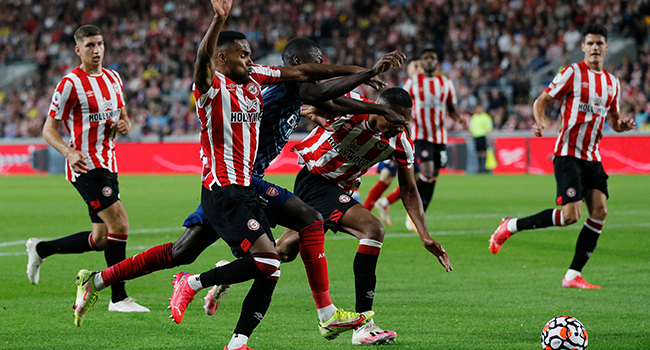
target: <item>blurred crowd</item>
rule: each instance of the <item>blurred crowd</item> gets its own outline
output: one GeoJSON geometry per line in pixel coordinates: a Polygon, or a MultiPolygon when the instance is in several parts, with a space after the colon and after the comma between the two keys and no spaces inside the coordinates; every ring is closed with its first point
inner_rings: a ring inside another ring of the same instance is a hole
{"type": "MultiPolygon", "coordinates": [[[[580,29],[584,23],[601,22],[610,30],[610,37],[633,37],[636,41],[639,53],[637,57],[630,57],[618,66],[605,66],[620,78],[623,95],[622,112],[636,116],[639,125],[647,128],[650,106],[647,102],[650,89],[650,47],[648,39],[650,0],[580,0],[576,1],[492,0],[479,2],[472,0],[235,0],[226,28],[245,33],[251,44],[254,60],[279,52],[291,38],[303,36],[316,40],[327,51],[326,63],[359,65],[369,67],[386,52],[397,49],[404,51],[409,58],[416,58],[423,46],[432,46],[440,53],[441,71],[455,83],[459,99],[459,112],[468,119],[476,104],[481,104],[493,118],[496,129],[509,131],[530,129],[533,123],[530,84],[531,73],[580,46],[580,29]]],[[[38,71],[0,91],[0,138],[39,137],[51,96],[59,80],[80,62],[74,52],[73,31],[81,25],[92,23],[103,29],[106,46],[105,66],[117,70],[123,78],[128,111],[135,125],[131,137],[135,139],[144,135],[180,135],[197,133],[199,129],[191,93],[192,75],[196,49],[212,17],[211,3],[206,0],[148,0],[138,1],[116,0],[7,0],[0,12],[0,70],[23,61],[36,62],[38,71]]],[[[408,78],[405,68],[381,76],[391,86],[400,86],[408,78]]],[[[557,127],[557,110],[548,111],[550,128],[557,127]]],[[[362,92],[372,99],[377,93],[361,86],[362,92]]]]}

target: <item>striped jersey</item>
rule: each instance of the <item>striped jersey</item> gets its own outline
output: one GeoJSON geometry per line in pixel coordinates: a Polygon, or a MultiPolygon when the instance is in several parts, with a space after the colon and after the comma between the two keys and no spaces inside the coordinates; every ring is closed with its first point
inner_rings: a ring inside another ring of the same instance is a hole
{"type": "Polygon", "coordinates": [[[457,99],[456,92],[453,84],[448,77],[439,75],[430,78],[421,73],[407,79],[403,87],[411,96],[414,102],[413,111],[413,119],[411,124],[414,140],[425,140],[437,144],[447,144],[447,132],[444,126],[444,120],[447,110],[447,104],[457,104],[457,99]]]}
{"type": "MultiPolygon", "coordinates": [[[[106,68],[102,68],[102,73],[96,75],[88,74],[78,67],[63,78],[54,91],[48,115],[57,120],[62,120],[70,135],[69,147],[88,154],[87,165],[89,169],[104,168],[117,174],[117,166],[114,149],[114,143],[115,131],[110,127],[119,120],[122,108],[124,108],[123,87],[122,80],[116,71],[106,68]]],[[[75,181],[79,174],[75,173],[66,158],[66,180],[75,181]]]]}
{"type": "Polygon", "coordinates": [[[260,126],[260,119],[262,115],[262,86],[276,83],[280,76],[280,69],[273,67],[254,65],[249,82],[245,84],[237,84],[229,78],[219,72],[215,72],[215,79],[206,94],[201,94],[194,84],[193,89],[198,117],[201,123],[201,158],[203,163],[202,182],[204,186],[209,189],[215,184],[221,187],[233,184],[249,186],[258,145],[260,126]]]}
{"type": "MultiPolygon", "coordinates": [[[[351,190],[358,186],[361,176],[367,172],[373,165],[390,158],[394,159],[400,168],[410,168],[414,161],[413,141],[403,132],[388,140],[380,134],[370,129],[368,122],[368,114],[360,115],[346,115],[335,121],[329,121],[328,125],[334,128],[333,132],[317,127],[299,144],[292,149],[305,163],[310,172],[321,175],[335,183],[344,190],[351,190]]],[[[358,94],[349,92],[346,96],[369,102],[358,94]]]]}
{"type": "Polygon", "coordinates": [[[619,111],[620,87],[618,79],[607,71],[598,72],[591,70],[583,61],[569,66],[556,76],[551,83],[544,91],[552,97],[561,101],[560,115],[561,119],[561,126],[554,150],[554,156],[570,156],[589,161],[601,161],[599,149],[599,142],[602,136],[602,129],[609,110],[619,111]]]}
{"type": "Polygon", "coordinates": [[[262,94],[262,98],[264,107],[261,119],[259,144],[253,171],[253,174],[258,177],[263,177],[265,171],[271,163],[280,153],[289,140],[290,136],[298,125],[300,118],[300,109],[303,103],[298,94],[298,88],[301,83],[286,83],[272,86],[265,89],[262,94]]]}

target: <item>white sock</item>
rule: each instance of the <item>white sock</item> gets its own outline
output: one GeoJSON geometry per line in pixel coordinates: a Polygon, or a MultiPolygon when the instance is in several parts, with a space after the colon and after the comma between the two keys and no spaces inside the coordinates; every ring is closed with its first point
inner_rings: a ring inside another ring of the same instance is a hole
{"type": "Polygon", "coordinates": [[[510,232],[514,233],[518,232],[517,227],[517,218],[511,218],[507,223],[507,228],[510,232]]]}
{"type": "Polygon", "coordinates": [[[242,334],[233,334],[233,336],[230,341],[227,347],[229,349],[237,349],[247,344],[248,337],[242,334]]]}
{"type": "Polygon", "coordinates": [[[337,309],[334,305],[335,304],[329,304],[331,305],[318,309],[317,310],[318,317],[320,322],[324,322],[328,320],[333,316],[337,309]]]}
{"type": "Polygon", "coordinates": [[[101,272],[99,272],[95,274],[93,280],[96,290],[99,292],[105,289],[106,289],[106,287],[103,280],[101,272]]]}
{"type": "Polygon", "coordinates": [[[190,275],[187,279],[187,282],[190,287],[196,291],[202,290],[204,288],[199,279],[200,274],[195,274],[191,276],[190,275]]]}
{"type": "Polygon", "coordinates": [[[581,276],[581,272],[580,272],[576,270],[570,269],[566,272],[565,277],[566,280],[571,280],[579,276],[581,276]]]}

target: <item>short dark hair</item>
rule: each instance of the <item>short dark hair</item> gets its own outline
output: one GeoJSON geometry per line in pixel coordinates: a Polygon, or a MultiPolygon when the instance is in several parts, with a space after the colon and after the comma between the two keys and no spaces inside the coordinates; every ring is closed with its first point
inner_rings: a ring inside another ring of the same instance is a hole
{"type": "Polygon", "coordinates": [[[420,57],[424,56],[425,53],[431,52],[435,54],[439,59],[440,55],[437,51],[433,46],[427,46],[423,48],[420,54],[420,57]]]}
{"type": "Polygon", "coordinates": [[[586,39],[587,34],[602,35],[604,38],[606,42],[608,39],[608,32],[605,26],[601,24],[587,24],[582,30],[582,41],[584,42],[585,38],[586,39]]]}
{"type": "Polygon", "coordinates": [[[291,39],[288,43],[287,43],[282,52],[282,59],[285,65],[289,65],[296,57],[303,55],[308,55],[315,48],[322,51],[318,44],[312,40],[302,37],[291,39]]]}
{"type": "Polygon", "coordinates": [[[246,36],[243,33],[235,31],[231,31],[225,30],[227,31],[220,31],[217,43],[217,47],[221,47],[229,45],[235,43],[235,41],[240,40],[246,40],[246,36]]]}
{"type": "Polygon", "coordinates": [[[74,38],[77,45],[81,43],[82,43],[84,38],[89,37],[100,35],[102,35],[102,32],[100,28],[94,25],[84,25],[80,27],[74,32],[74,38]]]}
{"type": "Polygon", "coordinates": [[[413,104],[411,97],[407,91],[401,88],[393,87],[385,90],[379,95],[379,99],[387,104],[387,105],[395,107],[412,108],[413,104]]]}

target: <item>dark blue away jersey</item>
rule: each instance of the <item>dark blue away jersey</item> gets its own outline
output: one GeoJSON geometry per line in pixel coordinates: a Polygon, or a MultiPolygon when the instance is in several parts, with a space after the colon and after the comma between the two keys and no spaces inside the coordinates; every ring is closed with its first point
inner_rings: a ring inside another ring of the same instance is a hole
{"type": "Polygon", "coordinates": [[[290,136],[297,126],[300,118],[300,109],[303,103],[298,94],[299,83],[284,84],[274,85],[265,89],[262,94],[263,102],[263,113],[261,118],[258,148],[254,165],[253,174],[258,177],[263,177],[265,171],[273,160],[279,155],[283,147],[287,144],[290,136]]]}

